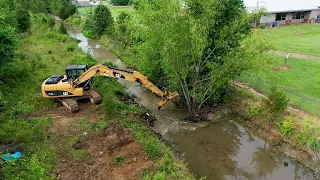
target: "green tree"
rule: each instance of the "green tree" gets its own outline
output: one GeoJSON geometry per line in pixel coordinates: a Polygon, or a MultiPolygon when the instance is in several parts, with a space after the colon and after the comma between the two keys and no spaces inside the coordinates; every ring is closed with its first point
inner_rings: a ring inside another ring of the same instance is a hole
{"type": "Polygon", "coordinates": [[[30,17],[30,13],[29,15],[28,10],[24,9],[18,9],[16,13],[17,21],[18,25],[17,23],[17,28],[18,32],[25,32],[29,30],[31,26],[30,17]]]}
{"type": "Polygon", "coordinates": [[[265,117],[269,124],[270,125],[284,117],[281,115],[285,112],[288,106],[289,100],[288,96],[282,91],[281,91],[274,87],[273,88],[272,86],[271,91],[268,95],[268,98],[263,100],[263,110],[265,114],[265,117]]]}
{"type": "Polygon", "coordinates": [[[15,5],[14,1],[6,0],[0,0],[0,24],[13,27],[13,28],[17,26],[17,23],[15,9],[16,5],[15,5]]]}
{"type": "Polygon", "coordinates": [[[132,38],[131,37],[131,30],[129,24],[131,20],[131,15],[126,12],[120,12],[116,19],[115,30],[114,43],[115,44],[119,46],[118,49],[120,49],[120,57],[126,49],[130,46],[132,38]]]}
{"type": "Polygon", "coordinates": [[[94,27],[94,31],[98,37],[104,34],[112,28],[113,26],[114,21],[110,11],[107,7],[103,5],[100,5],[95,8],[93,18],[94,27]]]}
{"type": "Polygon", "coordinates": [[[62,3],[61,1],[62,6],[61,6],[58,14],[60,18],[64,20],[76,13],[77,9],[76,6],[71,4],[71,1],[66,0],[62,0],[62,3]]]}
{"type": "Polygon", "coordinates": [[[244,71],[257,68],[259,64],[264,63],[263,53],[268,50],[268,44],[251,36],[251,23],[253,19],[257,18],[260,12],[248,13],[241,0],[223,0],[218,2],[215,0],[204,1],[198,0],[187,0],[185,6],[190,8],[181,8],[181,0],[160,0],[156,1],[142,0],[138,1],[137,15],[138,25],[134,28],[141,33],[141,42],[135,45],[140,60],[139,68],[145,73],[153,79],[161,80],[171,89],[177,89],[184,98],[185,103],[193,120],[199,119],[204,106],[209,102],[215,101],[220,103],[224,98],[229,82],[244,71]]]}
{"type": "Polygon", "coordinates": [[[122,6],[129,5],[131,2],[131,0],[111,0],[111,3],[115,5],[122,6]]]}
{"type": "Polygon", "coordinates": [[[15,52],[17,39],[13,28],[6,26],[1,25],[1,22],[0,25],[0,67],[0,80],[2,79],[3,71],[3,69],[7,67],[8,63],[12,62],[14,60],[14,56],[15,52]]]}
{"type": "Polygon", "coordinates": [[[65,27],[63,22],[62,22],[59,27],[59,32],[62,34],[67,34],[67,29],[65,27]]]}

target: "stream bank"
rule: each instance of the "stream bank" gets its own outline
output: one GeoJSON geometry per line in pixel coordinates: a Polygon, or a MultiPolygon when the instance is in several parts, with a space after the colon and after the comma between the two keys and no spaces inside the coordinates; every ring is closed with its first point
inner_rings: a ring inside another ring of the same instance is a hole
{"type": "MultiPolygon", "coordinates": [[[[240,120],[231,116],[224,116],[224,120],[214,123],[200,122],[202,123],[190,123],[182,121],[188,114],[184,111],[178,111],[171,103],[165,106],[161,111],[157,111],[155,104],[159,101],[152,93],[139,87],[136,83],[119,80],[120,83],[127,87],[128,91],[134,94],[140,99],[139,103],[151,111],[155,116],[157,120],[154,127],[154,131],[159,134],[172,145],[173,150],[188,163],[188,166],[197,177],[205,176],[209,179],[245,179],[250,178],[257,179],[276,179],[281,177],[281,179],[314,179],[316,175],[297,161],[282,153],[276,148],[249,132],[236,122],[240,120]]],[[[126,65],[106,48],[97,41],[86,38],[82,33],[70,26],[66,26],[70,36],[81,41],[78,45],[85,52],[93,56],[101,62],[104,60],[109,60],[123,69],[127,69],[126,65]]]]}

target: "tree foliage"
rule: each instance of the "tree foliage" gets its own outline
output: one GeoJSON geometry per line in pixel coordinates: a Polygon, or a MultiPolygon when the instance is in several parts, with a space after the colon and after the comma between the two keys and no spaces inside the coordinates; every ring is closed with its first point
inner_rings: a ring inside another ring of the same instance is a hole
{"type": "Polygon", "coordinates": [[[19,9],[16,14],[17,18],[17,28],[18,32],[24,32],[28,31],[29,28],[30,30],[31,24],[30,19],[30,15],[27,9],[19,9]]]}
{"type": "Polygon", "coordinates": [[[131,34],[130,23],[132,18],[131,15],[126,12],[119,12],[121,13],[117,16],[115,26],[114,36],[113,40],[117,42],[113,43],[119,46],[116,48],[120,50],[120,57],[126,49],[127,50],[128,50],[130,45],[131,45],[132,39],[131,34]]]}
{"type": "Polygon", "coordinates": [[[3,70],[8,64],[8,63],[12,62],[14,57],[16,46],[17,39],[15,34],[14,29],[9,26],[2,26],[0,25],[0,66],[0,78],[1,80],[1,75],[3,75],[3,70]]]}
{"type": "Polygon", "coordinates": [[[281,119],[282,115],[287,109],[289,101],[289,99],[285,93],[281,91],[274,87],[273,88],[272,86],[271,91],[268,95],[268,98],[263,100],[263,111],[265,112],[265,116],[267,120],[269,123],[270,124],[277,121],[277,120],[281,119]]]}
{"type": "Polygon", "coordinates": [[[93,36],[99,37],[111,31],[112,27],[113,29],[114,21],[110,11],[107,6],[101,5],[100,5],[96,7],[92,13],[92,11],[88,13],[88,17],[86,20],[84,30],[85,28],[86,34],[92,37],[93,36]]]}
{"type": "Polygon", "coordinates": [[[61,6],[58,14],[60,18],[64,20],[73,15],[77,10],[76,6],[71,4],[71,1],[66,0],[62,0],[62,6],[61,6]]]}
{"type": "Polygon", "coordinates": [[[129,5],[131,2],[131,0],[111,0],[111,4],[118,5],[118,6],[122,6],[129,5]]]}
{"type": "Polygon", "coordinates": [[[110,29],[113,25],[113,18],[110,11],[107,7],[103,5],[99,5],[94,11],[94,15],[93,17],[95,32],[96,32],[98,36],[100,36],[106,33],[106,31],[110,30],[110,29]]]}
{"type": "Polygon", "coordinates": [[[241,72],[257,67],[258,63],[264,59],[259,57],[268,49],[268,44],[264,43],[260,40],[251,37],[251,22],[260,14],[255,12],[249,14],[245,8],[241,0],[223,0],[219,1],[213,0],[204,1],[198,0],[189,0],[185,2],[185,8],[181,8],[181,4],[180,0],[160,0],[156,1],[140,0],[137,3],[138,25],[134,28],[140,32],[142,41],[135,45],[140,61],[139,68],[150,77],[170,87],[170,89],[177,89],[184,98],[188,110],[193,119],[197,119],[208,102],[222,102],[230,81],[242,73],[241,72]]]}

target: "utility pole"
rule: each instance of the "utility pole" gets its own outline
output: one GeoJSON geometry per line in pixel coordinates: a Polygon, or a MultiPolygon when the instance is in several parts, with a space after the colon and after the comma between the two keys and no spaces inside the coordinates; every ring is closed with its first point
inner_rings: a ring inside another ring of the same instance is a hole
{"type": "Polygon", "coordinates": [[[289,55],[291,54],[287,53],[284,66],[288,65],[287,64],[287,61],[289,57],[289,55]]]}

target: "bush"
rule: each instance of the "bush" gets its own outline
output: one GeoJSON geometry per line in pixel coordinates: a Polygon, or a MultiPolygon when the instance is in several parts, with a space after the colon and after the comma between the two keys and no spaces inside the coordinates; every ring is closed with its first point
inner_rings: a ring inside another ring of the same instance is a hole
{"type": "Polygon", "coordinates": [[[131,0],[111,0],[111,4],[118,5],[118,6],[122,6],[129,5],[131,2],[131,0]]]}
{"type": "Polygon", "coordinates": [[[51,17],[49,17],[47,23],[49,26],[50,28],[51,26],[51,28],[55,26],[55,20],[51,17]]]}
{"type": "Polygon", "coordinates": [[[266,27],[266,25],[264,24],[260,24],[256,27],[260,29],[265,29],[266,27]]]}
{"type": "Polygon", "coordinates": [[[15,35],[15,33],[13,29],[9,27],[3,27],[0,25],[0,66],[0,80],[1,78],[2,70],[7,66],[9,62],[12,62],[14,57],[16,46],[17,39],[15,35]]]}
{"type": "Polygon", "coordinates": [[[293,125],[292,118],[290,117],[286,117],[283,122],[279,123],[277,123],[277,125],[280,130],[282,134],[283,135],[287,135],[291,134],[294,128],[294,123],[293,125]]]}
{"type": "Polygon", "coordinates": [[[76,13],[77,9],[76,6],[71,4],[71,1],[65,0],[64,0],[63,4],[58,14],[61,19],[64,20],[76,13]]]}
{"type": "Polygon", "coordinates": [[[288,106],[289,99],[285,93],[281,91],[280,91],[274,87],[271,88],[271,93],[268,94],[268,98],[263,100],[263,109],[265,113],[267,119],[269,123],[274,122],[280,119],[287,108],[288,106]]]}
{"type": "Polygon", "coordinates": [[[69,52],[73,52],[75,49],[76,48],[72,45],[69,45],[67,48],[68,53],[69,52]]]}
{"type": "Polygon", "coordinates": [[[16,15],[17,21],[18,25],[17,23],[17,28],[18,32],[27,32],[30,28],[31,27],[30,14],[29,14],[27,9],[19,9],[18,11],[17,9],[16,15]]]}
{"type": "Polygon", "coordinates": [[[62,22],[59,27],[59,32],[62,34],[67,34],[67,29],[65,27],[63,22],[62,22]]]}

